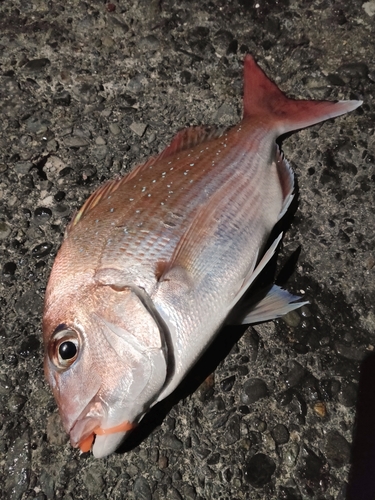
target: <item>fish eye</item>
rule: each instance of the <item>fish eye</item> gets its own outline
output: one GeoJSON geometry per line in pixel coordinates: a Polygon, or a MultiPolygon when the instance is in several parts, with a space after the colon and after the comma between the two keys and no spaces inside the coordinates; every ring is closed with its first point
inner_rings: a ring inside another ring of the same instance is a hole
{"type": "Polygon", "coordinates": [[[70,360],[76,357],[77,353],[77,346],[75,342],[68,340],[70,341],[65,341],[60,344],[59,347],[59,355],[61,359],[65,361],[70,360]]]}
{"type": "Polygon", "coordinates": [[[75,362],[78,356],[80,348],[80,339],[76,331],[67,327],[64,325],[65,328],[58,327],[52,336],[49,347],[49,352],[50,358],[56,367],[60,370],[66,370],[75,362]]]}

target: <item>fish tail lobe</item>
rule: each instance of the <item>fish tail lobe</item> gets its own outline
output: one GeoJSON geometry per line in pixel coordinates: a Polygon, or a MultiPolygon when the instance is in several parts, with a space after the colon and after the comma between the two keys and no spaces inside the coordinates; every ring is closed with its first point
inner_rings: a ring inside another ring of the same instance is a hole
{"type": "Polygon", "coordinates": [[[336,117],[351,111],[355,109],[362,104],[362,101],[351,100],[334,102],[330,101],[295,100],[289,98],[279,89],[275,83],[271,81],[257,64],[251,55],[246,55],[244,63],[244,119],[249,118],[262,117],[263,121],[267,116],[280,135],[295,130],[307,127],[328,119],[336,117]]]}

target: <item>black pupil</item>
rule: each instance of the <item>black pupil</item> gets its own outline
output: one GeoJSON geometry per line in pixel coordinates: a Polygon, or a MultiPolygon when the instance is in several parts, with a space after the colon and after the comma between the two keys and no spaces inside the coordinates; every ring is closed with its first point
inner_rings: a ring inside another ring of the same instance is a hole
{"type": "Polygon", "coordinates": [[[60,357],[64,360],[69,360],[75,357],[77,353],[77,348],[74,342],[70,341],[66,341],[62,343],[61,343],[59,347],[59,353],[60,357]]]}

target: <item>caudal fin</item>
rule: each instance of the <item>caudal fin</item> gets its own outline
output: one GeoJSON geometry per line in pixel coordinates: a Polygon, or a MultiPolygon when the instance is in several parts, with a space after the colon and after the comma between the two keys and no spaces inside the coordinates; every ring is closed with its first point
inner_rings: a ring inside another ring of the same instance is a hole
{"type": "Polygon", "coordinates": [[[362,101],[351,100],[334,102],[326,101],[298,100],[290,99],[271,81],[257,64],[251,55],[246,55],[244,62],[244,118],[251,117],[262,116],[264,120],[267,116],[274,124],[275,128],[279,131],[279,135],[298,129],[304,128],[328,119],[336,117],[351,111],[355,109],[362,104],[362,101]]]}

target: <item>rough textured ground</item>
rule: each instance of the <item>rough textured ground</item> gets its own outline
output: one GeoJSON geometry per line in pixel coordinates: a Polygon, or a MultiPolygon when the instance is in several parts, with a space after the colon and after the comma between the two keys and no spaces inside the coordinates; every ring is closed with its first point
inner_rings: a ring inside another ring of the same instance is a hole
{"type": "Polygon", "coordinates": [[[188,499],[375,499],[374,475],[375,463],[374,401],[375,289],[374,216],[375,208],[374,117],[375,69],[374,65],[375,3],[350,0],[209,1],[129,0],[112,4],[90,1],[15,0],[0,3],[0,244],[1,252],[0,319],[0,497],[6,499],[188,499]],[[50,269],[70,215],[102,181],[124,172],[149,155],[160,151],[179,128],[198,123],[232,124],[241,116],[242,60],[245,53],[252,52],[269,75],[291,96],[321,99],[362,98],[364,107],[349,115],[285,138],[282,148],[297,172],[301,202],[279,258],[279,268],[301,244],[301,252],[288,288],[304,292],[312,304],[284,319],[248,329],[240,339],[241,330],[227,329],[177,395],[153,412],[122,451],[100,461],[71,448],[59,423],[54,401],[44,381],[42,366],[41,321],[43,296],[50,269]],[[216,365],[213,376],[197,388],[216,365]],[[355,464],[348,488],[351,458],[355,464]],[[356,412],[359,430],[353,436],[356,412]]]}

